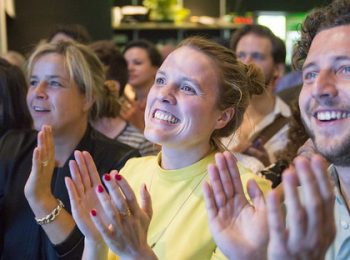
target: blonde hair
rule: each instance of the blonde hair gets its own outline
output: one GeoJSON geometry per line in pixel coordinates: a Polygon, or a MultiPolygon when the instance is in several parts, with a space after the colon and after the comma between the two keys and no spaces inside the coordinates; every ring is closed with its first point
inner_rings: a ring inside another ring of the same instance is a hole
{"type": "Polygon", "coordinates": [[[32,73],[33,67],[38,59],[45,55],[54,53],[64,56],[64,65],[67,69],[70,80],[76,83],[81,93],[85,95],[87,101],[93,103],[89,115],[89,119],[94,119],[98,115],[101,108],[101,103],[103,98],[104,84],[104,73],[102,64],[92,50],[88,46],[71,41],[61,41],[56,44],[46,43],[38,45],[34,51],[30,56],[28,62],[28,78],[32,73]]]}
{"type": "Polygon", "coordinates": [[[246,65],[239,61],[236,57],[233,51],[219,44],[204,38],[198,36],[194,36],[186,39],[179,44],[178,48],[186,46],[198,50],[210,58],[215,65],[219,80],[219,93],[217,99],[217,106],[222,111],[231,107],[234,109],[235,113],[231,120],[222,128],[214,131],[211,137],[211,142],[218,150],[225,150],[225,148],[220,141],[220,138],[231,135],[240,125],[243,119],[243,116],[248,105],[252,95],[260,95],[264,90],[264,77],[258,68],[252,64],[246,65]]]}

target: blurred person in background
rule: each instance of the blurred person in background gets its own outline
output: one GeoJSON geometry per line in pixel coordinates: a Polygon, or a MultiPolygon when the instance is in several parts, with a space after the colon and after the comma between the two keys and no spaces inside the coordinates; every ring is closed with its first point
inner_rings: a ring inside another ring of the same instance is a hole
{"type": "Polygon", "coordinates": [[[32,120],[26,102],[26,97],[28,89],[26,80],[24,75],[22,71],[19,67],[11,64],[4,59],[0,58],[0,137],[9,130],[12,129],[31,129],[32,125],[32,120]]]}
{"type": "Polygon", "coordinates": [[[83,25],[77,24],[57,24],[52,30],[47,39],[47,42],[52,43],[57,43],[58,41],[65,40],[71,40],[84,44],[89,44],[91,41],[91,37],[88,31],[83,25]]]}
{"type": "Polygon", "coordinates": [[[111,139],[115,139],[132,147],[138,149],[142,156],[154,154],[157,154],[159,150],[156,145],[150,142],[146,139],[141,131],[122,118],[120,116],[121,105],[119,100],[123,95],[125,86],[128,80],[128,69],[126,61],[121,53],[117,48],[112,41],[102,40],[94,42],[90,45],[103,64],[106,77],[106,81],[104,87],[102,103],[100,112],[95,120],[91,122],[93,127],[111,139]]]}
{"type": "Polygon", "coordinates": [[[121,111],[121,116],[127,121],[143,132],[144,128],[144,112],[148,93],[152,85],[153,85],[156,73],[162,62],[162,56],[156,46],[150,42],[145,40],[136,40],[138,41],[133,41],[126,45],[125,49],[122,51],[127,62],[129,77],[128,83],[130,84],[135,95],[133,99],[129,99],[123,103],[121,111]]]}
{"type": "Polygon", "coordinates": [[[287,121],[291,114],[289,106],[280,98],[273,93],[276,82],[284,73],[286,50],[283,41],[274,35],[270,29],[261,25],[245,25],[233,33],[231,40],[231,48],[235,53],[238,59],[246,64],[253,63],[259,67],[265,76],[265,90],[258,95],[254,95],[248,107],[242,124],[236,133],[228,138],[223,139],[223,143],[233,151],[245,153],[255,157],[261,161],[266,167],[276,160],[275,152],[284,148],[286,144],[288,127],[287,121]]]}
{"type": "Polygon", "coordinates": [[[26,60],[24,56],[21,53],[14,51],[11,50],[2,55],[2,59],[3,58],[9,62],[10,64],[15,65],[20,68],[23,72],[25,72],[26,60]]]}

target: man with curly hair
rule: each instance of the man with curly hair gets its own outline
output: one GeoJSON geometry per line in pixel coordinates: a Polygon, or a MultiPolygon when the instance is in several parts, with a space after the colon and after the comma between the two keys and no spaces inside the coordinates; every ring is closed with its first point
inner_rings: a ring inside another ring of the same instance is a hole
{"type": "Polygon", "coordinates": [[[301,118],[315,148],[321,155],[314,155],[309,159],[300,155],[294,160],[294,164],[284,172],[283,183],[287,216],[285,217],[281,209],[281,204],[278,192],[273,191],[268,194],[266,201],[255,198],[253,206],[241,199],[239,182],[233,180],[237,176],[228,157],[214,169],[210,175],[214,181],[212,185],[216,191],[205,193],[211,230],[218,247],[231,259],[237,259],[238,252],[244,252],[248,259],[256,258],[259,251],[259,259],[264,259],[267,253],[269,259],[350,259],[350,89],[350,0],[336,0],[326,7],[314,9],[304,21],[301,32],[301,40],[297,43],[294,64],[302,70],[303,84],[299,99],[301,118]],[[250,225],[239,225],[241,219],[250,219],[250,225]],[[266,236],[266,225],[268,225],[269,240],[266,236]],[[323,156],[331,163],[329,169],[323,156]]]}
{"type": "Polygon", "coordinates": [[[336,198],[335,203],[335,216],[337,231],[336,238],[327,255],[330,259],[350,259],[350,217],[349,213],[350,203],[350,0],[339,0],[325,7],[314,10],[307,18],[303,24],[301,38],[298,44],[294,58],[294,64],[303,71],[303,85],[299,99],[302,120],[318,152],[322,154],[331,163],[330,172],[334,181],[336,198]]]}

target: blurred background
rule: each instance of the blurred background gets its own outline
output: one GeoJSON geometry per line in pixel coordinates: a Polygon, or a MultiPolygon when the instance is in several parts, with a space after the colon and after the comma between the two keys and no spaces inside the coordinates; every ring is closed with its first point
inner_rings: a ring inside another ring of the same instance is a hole
{"type": "Polygon", "coordinates": [[[233,30],[246,23],[260,23],[268,26],[280,37],[286,42],[289,57],[293,43],[298,36],[297,30],[300,23],[304,18],[308,11],[315,7],[329,3],[331,0],[278,0],[183,0],[55,0],[1,0],[0,8],[1,36],[1,54],[9,49],[18,51],[23,54],[31,50],[33,46],[46,37],[56,24],[77,23],[86,27],[94,40],[105,39],[112,39],[119,47],[123,47],[128,41],[141,38],[145,38],[159,45],[175,44],[189,35],[198,34],[213,38],[226,44],[233,30]]]}

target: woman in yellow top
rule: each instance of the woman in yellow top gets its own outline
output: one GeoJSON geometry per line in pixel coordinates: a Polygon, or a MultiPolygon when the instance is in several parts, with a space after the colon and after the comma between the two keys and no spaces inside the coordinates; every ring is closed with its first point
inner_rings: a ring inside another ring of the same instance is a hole
{"type": "MultiPolygon", "coordinates": [[[[75,161],[70,162],[72,179],[66,177],[66,183],[70,196],[73,215],[78,226],[85,236],[84,259],[103,259],[107,257],[107,247],[122,259],[210,259],[223,256],[219,251],[210,233],[201,186],[207,178],[208,164],[215,162],[215,154],[223,149],[219,141],[220,137],[227,136],[238,128],[251,95],[261,91],[263,80],[261,76],[252,65],[245,65],[238,61],[231,51],[213,42],[195,36],[183,41],[176,50],[168,56],[158,71],[153,85],[148,96],[145,114],[145,137],[151,141],[162,146],[159,155],[129,160],[120,173],[113,171],[109,174],[104,175],[103,181],[109,192],[107,193],[99,178],[93,161],[87,152],[75,152],[75,161]],[[140,195],[136,196],[133,191],[141,188],[140,195]]],[[[255,179],[262,190],[268,190],[270,185],[237,163],[244,188],[249,179],[255,179]]],[[[251,194],[253,198],[262,194],[251,194]]],[[[116,258],[110,253],[110,259],[116,258]]]]}

